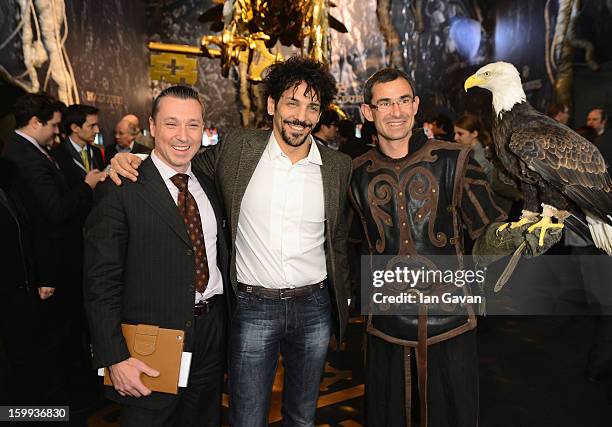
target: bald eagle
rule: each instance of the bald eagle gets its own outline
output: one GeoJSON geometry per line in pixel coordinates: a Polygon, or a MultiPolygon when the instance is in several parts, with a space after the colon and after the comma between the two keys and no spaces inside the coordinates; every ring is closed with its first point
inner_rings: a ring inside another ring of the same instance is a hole
{"type": "Polygon", "coordinates": [[[517,69],[511,63],[497,62],[484,66],[466,80],[464,86],[465,90],[477,86],[492,92],[493,114],[492,132],[496,154],[508,173],[517,180],[524,197],[524,211],[519,221],[509,226],[515,227],[530,223],[529,233],[540,227],[540,245],[548,228],[561,228],[565,224],[580,235],[591,239],[597,247],[612,255],[612,181],[608,173],[605,161],[597,148],[590,142],[565,126],[535,110],[527,101],[517,69]],[[554,216],[560,221],[556,224],[550,219],[554,216]],[[537,215],[541,205],[542,213],[537,215]]]}

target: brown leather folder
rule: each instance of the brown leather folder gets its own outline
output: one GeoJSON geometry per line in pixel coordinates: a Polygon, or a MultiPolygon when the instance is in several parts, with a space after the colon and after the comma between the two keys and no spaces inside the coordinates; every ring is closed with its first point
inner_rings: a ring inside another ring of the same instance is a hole
{"type": "MultiPolygon", "coordinates": [[[[153,391],[177,394],[180,368],[184,342],[184,330],[165,329],[152,325],[140,324],[136,325],[122,324],[122,331],[131,356],[142,361],[160,373],[159,377],[152,377],[142,374],[141,379],[144,385],[153,391]]],[[[104,384],[109,386],[113,385],[106,367],[104,374],[104,384]]]]}

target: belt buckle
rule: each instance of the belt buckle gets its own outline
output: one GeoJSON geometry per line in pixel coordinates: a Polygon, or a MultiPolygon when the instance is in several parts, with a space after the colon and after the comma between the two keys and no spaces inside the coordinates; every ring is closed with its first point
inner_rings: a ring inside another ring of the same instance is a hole
{"type": "Polygon", "coordinates": [[[285,300],[290,299],[293,297],[291,296],[285,296],[285,290],[283,289],[279,289],[279,297],[281,300],[285,300]]]}

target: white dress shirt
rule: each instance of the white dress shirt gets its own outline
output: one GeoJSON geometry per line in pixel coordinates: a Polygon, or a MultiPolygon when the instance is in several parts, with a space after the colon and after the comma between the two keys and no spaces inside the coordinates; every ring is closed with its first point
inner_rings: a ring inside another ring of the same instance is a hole
{"type": "Polygon", "coordinates": [[[117,153],[131,153],[132,150],[134,146],[135,140],[133,140],[128,147],[121,147],[120,145],[116,144],[116,149],[117,153]]]}
{"type": "Polygon", "coordinates": [[[76,152],[80,155],[81,151],[85,149],[85,146],[82,147],[78,144],[73,141],[71,137],[68,137],[69,140],[76,152]]]}
{"type": "Polygon", "coordinates": [[[241,205],[236,238],[236,265],[238,282],[269,288],[287,288],[300,287],[320,282],[327,277],[324,243],[325,239],[325,217],[323,185],[320,167],[322,163],[317,144],[311,139],[310,150],[307,157],[293,164],[282,151],[272,133],[265,150],[246,189],[241,205]]]}
{"type": "MultiPolygon", "coordinates": [[[[188,186],[188,191],[192,194],[196,201],[200,215],[204,237],[209,271],[209,280],[206,288],[202,294],[195,290],[195,303],[202,301],[211,297],[216,294],[223,294],[222,276],[217,265],[217,224],[214,212],[211,204],[209,200],[189,165],[186,174],[189,175],[188,186]]],[[[172,182],[170,178],[178,173],[159,158],[154,150],[151,154],[151,159],[158,170],[174,201],[178,205],[179,188],[172,182]]]]}

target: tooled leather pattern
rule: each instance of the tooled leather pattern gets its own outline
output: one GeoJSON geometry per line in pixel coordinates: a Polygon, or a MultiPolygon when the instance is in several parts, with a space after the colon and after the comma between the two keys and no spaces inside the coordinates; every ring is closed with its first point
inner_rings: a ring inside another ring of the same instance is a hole
{"type": "Polygon", "coordinates": [[[374,149],[355,160],[352,184],[352,194],[363,215],[369,242],[374,254],[398,255],[415,254],[455,254],[454,239],[452,245],[450,237],[459,237],[453,226],[453,209],[451,209],[458,150],[440,149],[447,147],[447,143],[431,141],[405,159],[389,159],[374,149]],[[444,181],[440,181],[437,177],[444,177],[444,181]]]}

